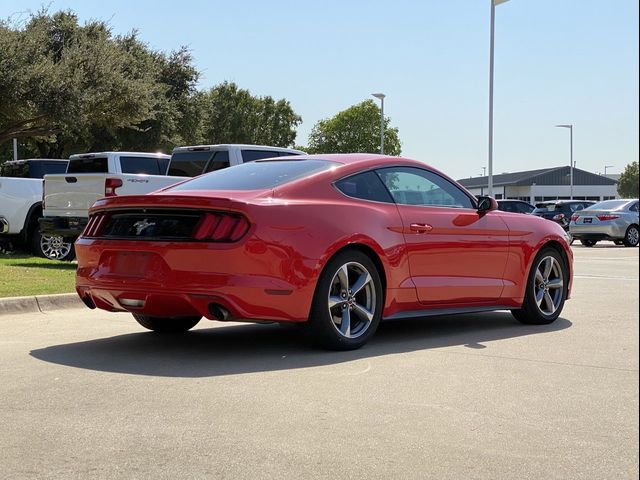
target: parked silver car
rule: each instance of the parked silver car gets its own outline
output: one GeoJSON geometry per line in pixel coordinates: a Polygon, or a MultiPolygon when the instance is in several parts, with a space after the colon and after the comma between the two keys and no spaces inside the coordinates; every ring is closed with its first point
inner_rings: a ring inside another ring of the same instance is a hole
{"type": "Polygon", "coordinates": [[[616,244],[631,247],[638,246],[640,236],[639,223],[639,199],[620,199],[603,201],[573,214],[570,221],[569,230],[574,239],[580,240],[583,245],[589,247],[594,246],[599,240],[613,240],[616,244]]]}

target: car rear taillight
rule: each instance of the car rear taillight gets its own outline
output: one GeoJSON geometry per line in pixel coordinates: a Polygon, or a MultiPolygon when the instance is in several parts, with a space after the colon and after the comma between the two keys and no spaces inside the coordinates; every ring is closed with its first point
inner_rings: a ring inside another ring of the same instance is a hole
{"type": "Polygon", "coordinates": [[[116,190],[117,188],[122,187],[123,183],[121,179],[115,178],[106,178],[105,181],[105,197],[112,197],[117,195],[116,190]]]}
{"type": "Polygon", "coordinates": [[[606,221],[618,219],[619,217],[619,215],[606,214],[600,214],[602,215],[597,215],[598,220],[602,221],[606,221]]]}
{"type": "Polygon", "coordinates": [[[556,221],[563,220],[565,217],[565,215],[561,213],[560,213],[553,216],[553,220],[556,221]]]}
{"type": "Polygon", "coordinates": [[[579,215],[575,214],[571,216],[571,221],[575,222],[579,219],[579,215]]]}
{"type": "Polygon", "coordinates": [[[250,226],[248,220],[242,215],[226,213],[205,213],[200,220],[195,229],[194,239],[199,240],[211,240],[219,242],[232,242],[240,240],[247,232],[250,226]]]}

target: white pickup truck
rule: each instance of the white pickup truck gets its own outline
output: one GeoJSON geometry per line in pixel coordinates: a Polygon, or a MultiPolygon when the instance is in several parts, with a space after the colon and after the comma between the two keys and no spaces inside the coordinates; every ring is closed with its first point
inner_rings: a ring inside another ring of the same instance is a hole
{"type": "Polygon", "coordinates": [[[13,244],[21,244],[31,250],[37,255],[53,259],[68,260],[73,258],[72,246],[70,242],[64,242],[61,237],[40,235],[38,227],[38,220],[42,215],[42,208],[43,176],[47,174],[54,174],[64,172],[67,166],[68,160],[56,159],[26,159],[6,162],[0,166],[0,240],[13,244]]]}
{"type": "Polygon", "coordinates": [[[40,228],[43,233],[59,235],[67,239],[76,239],[87,224],[88,210],[98,198],[109,196],[135,194],[146,194],[192,177],[223,168],[262,158],[304,154],[302,151],[277,147],[250,145],[226,144],[178,147],[173,150],[170,160],[168,155],[145,153],[115,152],[94,153],[70,156],[67,172],[63,175],[46,175],[44,181],[44,216],[40,221],[40,228]]]}
{"type": "Polygon", "coordinates": [[[87,224],[88,210],[97,199],[107,196],[147,193],[181,181],[183,178],[172,178],[165,176],[170,156],[158,153],[124,152],[102,152],[71,155],[65,174],[48,175],[44,176],[43,216],[40,220],[40,231],[44,234],[61,236],[67,240],[73,241],[82,231],[87,224]]]}

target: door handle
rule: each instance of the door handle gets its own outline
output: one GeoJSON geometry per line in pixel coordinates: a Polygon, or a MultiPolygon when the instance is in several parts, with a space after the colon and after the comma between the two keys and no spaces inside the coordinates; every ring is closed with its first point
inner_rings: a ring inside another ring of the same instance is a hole
{"type": "Polygon", "coordinates": [[[433,228],[431,225],[422,223],[411,223],[410,226],[410,231],[416,233],[426,233],[430,232],[433,228]]]}

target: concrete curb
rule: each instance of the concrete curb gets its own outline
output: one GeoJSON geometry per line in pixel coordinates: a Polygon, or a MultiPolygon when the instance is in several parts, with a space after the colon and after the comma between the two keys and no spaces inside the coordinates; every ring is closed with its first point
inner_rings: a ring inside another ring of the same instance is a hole
{"type": "Polygon", "coordinates": [[[85,306],[76,293],[64,294],[42,295],[19,297],[0,298],[0,316],[6,315],[28,313],[44,313],[48,311],[75,308],[81,308],[85,306]]]}

